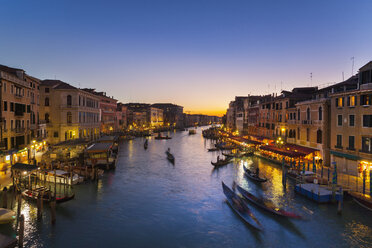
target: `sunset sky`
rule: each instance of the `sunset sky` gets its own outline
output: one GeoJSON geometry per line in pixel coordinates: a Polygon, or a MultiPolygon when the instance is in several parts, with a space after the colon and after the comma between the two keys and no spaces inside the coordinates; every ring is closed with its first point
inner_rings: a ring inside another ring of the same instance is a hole
{"type": "Polygon", "coordinates": [[[346,79],[352,74],[352,62],[351,57],[355,57],[354,73],[372,59],[372,1],[329,0],[309,1],[188,0],[78,1],[25,1],[3,0],[1,4],[0,53],[0,64],[24,69],[28,74],[43,79],[59,79],[78,87],[90,87],[105,92],[123,102],[170,102],[184,106],[184,110],[192,113],[223,114],[229,103],[237,95],[279,93],[281,88],[289,90],[297,86],[323,85],[341,81],[343,71],[346,79]],[[313,73],[312,83],[309,73],[313,73]]]}

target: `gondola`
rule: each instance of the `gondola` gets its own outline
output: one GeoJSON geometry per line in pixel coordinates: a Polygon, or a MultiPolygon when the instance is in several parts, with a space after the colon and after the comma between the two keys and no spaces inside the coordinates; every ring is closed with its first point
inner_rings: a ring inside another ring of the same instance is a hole
{"type": "Polygon", "coordinates": [[[172,138],[168,136],[156,136],[155,138],[156,140],[160,140],[165,139],[165,140],[170,139],[172,138]]]}
{"type": "Polygon", "coordinates": [[[225,158],[227,159],[216,161],[218,162],[212,162],[211,160],[211,164],[216,167],[218,167],[226,165],[230,163],[231,159],[232,158],[225,158]]]}
{"type": "Polygon", "coordinates": [[[167,156],[167,158],[170,162],[174,164],[175,163],[175,159],[173,155],[171,154],[169,150],[165,152],[167,156]]]}
{"type": "MultiPolygon", "coordinates": [[[[22,196],[26,199],[31,200],[37,200],[39,194],[42,193],[42,197],[43,201],[48,202],[50,202],[52,199],[52,195],[53,193],[48,189],[44,187],[38,187],[40,188],[32,189],[33,190],[27,189],[22,192],[22,196]]],[[[57,194],[56,199],[56,203],[60,203],[68,201],[73,199],[75,195],[76,194],[71,194],[73,195],[59,196],[57,194]]]]}
{"type": "Polygon", "coordinates": [[[372,197],[366,194],[364,194],[357,192],[350,192],[349,194],[352,196],[353,200],[361,206],[368,210],[372,211],[372,197]]]}
{"type": "Polygon", "coordinates": [[[147,139],[144,143],[144,149],[146,150],[148,147],[148,141],[147,139]]]}
{"type": "Polygon", "coordinates": [[[232,209],[244,220],[244,222],[257,229],[258,230],[262,231],[263,230],[262,226],[250,210],[244,201],[234,192],[222,182],[223,191],[227,199],[227,202],[232,209]]]}
{"type": "Polygon", "coordinates": [[[249,178],[257,182],[266,182],[267,180],[267,178],[262,178],[256,175],[257,174],[253,172],[244,166],[243,165],[245,172],[245,174],[244,175],[249,178]]]}
{"type": "Polygon", "coordinates": [[[216,148],[209,148],[208,151],[211,152],[218,151],[220,149],[216,148]]]}
{"type": "Polygon", "coordinates": [[[263,198],[259,198],[250,193],[244,189],[237,185],[237,190],[241,193],[243,197],[260,207],[270,212],[278,215],[281,216],[298,219],[302,219],[302,216],[296,214],[291,212],[288,212],[275,206],[273,202],[269,200],[263,198]]]}

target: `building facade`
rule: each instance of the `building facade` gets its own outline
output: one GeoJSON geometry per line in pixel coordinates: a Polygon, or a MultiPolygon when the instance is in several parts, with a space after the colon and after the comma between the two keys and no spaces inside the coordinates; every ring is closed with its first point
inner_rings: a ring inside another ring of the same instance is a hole
{"type": "Polygon", "coordinates": [[[48,142],[53,144],[72,139],[82,138],[90,140],[94,140],[100,136],[100,109],[99,105],[101,98],[92,93],[80,89],[59,80],[43,80],[40,86],[41,104],[42,105],[40,115],[41,120],[46,123],[48,142]]]}

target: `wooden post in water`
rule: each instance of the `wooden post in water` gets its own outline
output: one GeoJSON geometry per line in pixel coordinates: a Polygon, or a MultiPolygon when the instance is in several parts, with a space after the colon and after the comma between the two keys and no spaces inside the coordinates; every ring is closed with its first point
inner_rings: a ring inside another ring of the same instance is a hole
{"type": "Polygon", "coordinates": [[[337,213],[340,214],[342,214],[343,200],[343,190],[341,186],[339,191],[340,193],[340,197],[338,203],[338,209],[337,213]]]}
{"type": "Polygon", "coordinates": [[[3,202],[2,206],[3,208],[7,208],[7,188],[5,187],[4,186],[2,194],[3,196],[3,202]]]}
{"type": "Polygon", "coordinates": [[[56,196],[55,193],[50,203],[51,217],[51,223],[54,224],[55,224],[56,220],[56,196]]]}
{"type": "Polygon", "coordinates": [[[37,198],[37,218],[39,221],[42,217],[42,213],[41,206],[42,208],[41,204],[42,200],[41,192],[39,192],[37,198]]]}
{"type": "Polygon", "coordinates": [[[18,234],[19,238],[18,236],[18,247],[22,248],[23,247],[24,233],[24,215],[21,215],[19,218],[19,222],[20,224],[18,234]]]}
{"type": "Polygon", "coordinates": [[[17,202],[18,200],[17,209],[17,224],[16,224],[18,227],[18,223],[20,215],[22,203],[22,196],[21,194],[17,194],[17,202]]]}
{"type": "Polygon", "coordinates": [[[55,190],[54,194],[56,195],[57,189],[56,191],[57,187],[56,184],[57,186],[56,179],[56,169],[54,169],[54,181],[55,185],[53,186],[55,186],[55,190]]]}

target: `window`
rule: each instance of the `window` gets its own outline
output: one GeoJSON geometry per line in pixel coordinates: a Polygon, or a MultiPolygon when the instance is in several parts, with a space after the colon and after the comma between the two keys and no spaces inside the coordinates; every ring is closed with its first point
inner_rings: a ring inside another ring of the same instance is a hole
{"type": "Polygon", "coordinates": [[[3,84],[4,92],[6,92],[6,83],[4,82],[3,84]]]}
{"type": "Polygon", "coordinates": [[[372,98],[372,94],[368,95],[361,95],[360,98],[361,98],[360,101],[360,105],[371,105],[372,98]]]}
{"type": "Polygon", "coordinates": [[[56,137],[58,137],[58,135],[59,137],[58,132],[54,132],[53,136],[56,137]]]}
{"type": "Polygon", "coordinates": [[[372,115],[363,115],[363,127],[372,127],[372,115]]]}
{"type": "Polygon", "coordinates": [[[342,148],[342,135],[337,135],[337,141],[336,148],[342,148]]]}
{"type": "Polygon", "coordinates": [[[298,115],[297,113],[298,117],[298,120],[300,120],[300,109],[298,109],[298,115]]]}
{"type": "Polygon", "coordinates": [[[355,115],[349,115],[349,126],[351,127],[355,126],[355,115]]]}
{"type": "Polygon", "coordinates": [[[45,88],[45,93],[49,93],[49,88],[45,88]]]}
{"type": "Polygon", "coordinates": [[[71,112],[67,112],[67,123],[72,123],[72,116],[71,112]]]}
{"type": "Polygon", "coordinates": [[[13,129],[13,125],[14,121],[12,119],[11,121],[11,129],[13,129]]]}
{"type": "Polygon", "coordinates": [[[298,135],[297,139],[300,139],[300,128],[298,128],[297,131],[297,137],[298,135]]]}
{"type": "Polygon", "coordinates": [[[347,99],[347,106],[348,106],[352,107],[356,105],[356,96],[348,96],[347,99]]]}
{"type": "Polygon", "coordinates": [[[46,123],[49,123],[49,114],[47,112],[45,115],[45,119],[46,123]]]}
{"type": "Polygon", "coordinates": [[[322,143],[322,130],[317,130],[317,143],[320,144],[322,143]]]}
{"type": "Polygon", "coordinates": [[[71,95],[68,95],[67,98],[67,105],[70,106],[72,105],[72,99],[71,95]]]}
{"type": "Polygon", "coordinates": [[[49,106],[49,97],[46,97],[45,100],[45,106],[49,106]]]}
{"type": "Polygon", "coordinates": [[[318,112],[318,120],[322,120],[322,107],[319,107],[318,112]]]}
{"type": "Polygon", "coordinates": [[[351,150],[355,150],[355,136],[349,136],[349,145],[348,149],[351,150]]]}
{"type": "Polygon", "coordinates": [[[7,101],[4,101],[3,108],[4,111],[7,111],[7,101]]]}
{"type": "Polygon", "coordinates": [[[306,135],[306,140],[309,141],[310,137],[310,132],[309,128],[306,129],[306,133],[307,137],[306,135]]]}
{"type": "Polygon", "coordinates": [[[338,126],[342,126],[342,115],[337,115],[337,124],[338,126]]]}
{"type": "Polygon", "coordinates": [[[372,138],[370,137],[362,137],[362,152],[372,153],[372,138]]]}
{"type": "Polygon", "coordinates": [[[336,98],[336,107],[343,107],[344,105],[343,97],[338,97],[340,98],[336,98]]]}
{"type": "Polygon", "coordinates": [[[12,101],[10,104],[10,111],[13,112],[14,112],[14,104],[12,101]]]}

